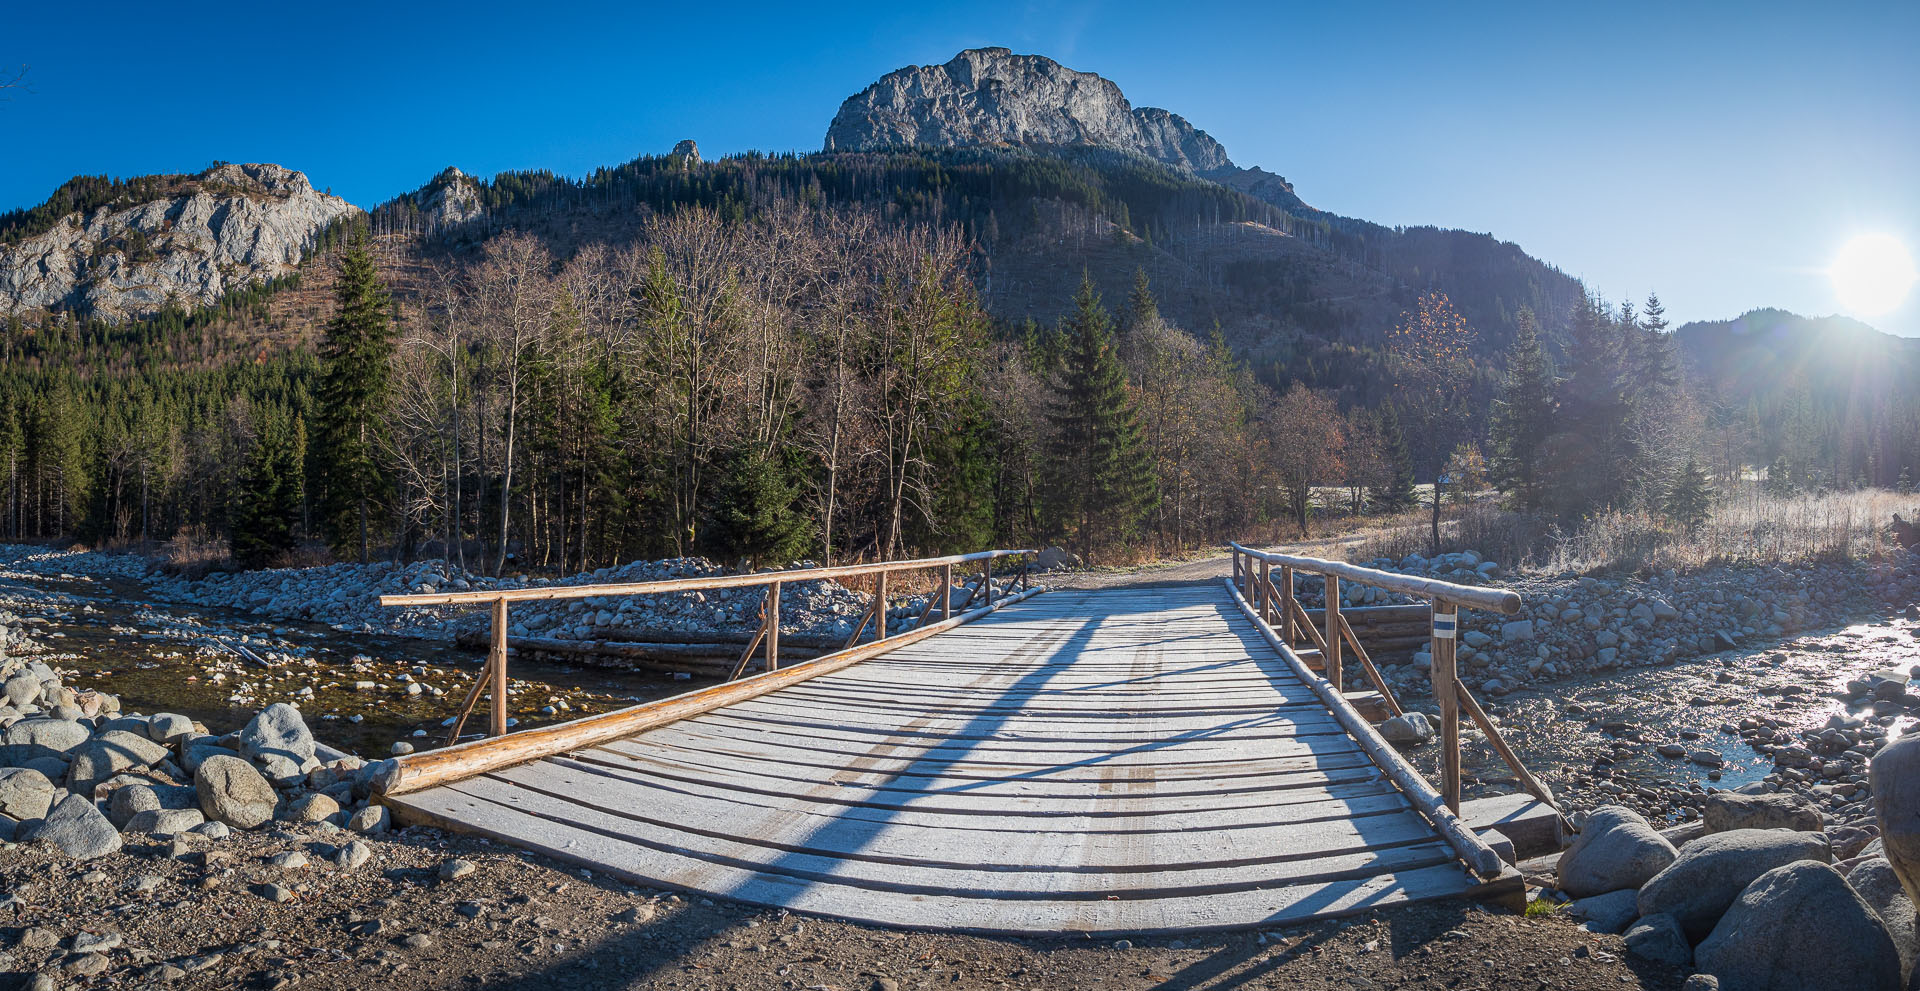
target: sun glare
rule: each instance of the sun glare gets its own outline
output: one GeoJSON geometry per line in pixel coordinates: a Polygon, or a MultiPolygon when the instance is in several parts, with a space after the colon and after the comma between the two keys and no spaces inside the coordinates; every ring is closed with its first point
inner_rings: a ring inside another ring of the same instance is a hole
{"type": "Polygon", "coordinates": [[[1829,268],[1829,275],[1839,301],[1849,312],[1869,316],[1883,314],[1898,307],[1920,277],[1912,257],[1905,245],[1891,235],[1875,233],[1856,236],[1844,245],[1829,268]]]}

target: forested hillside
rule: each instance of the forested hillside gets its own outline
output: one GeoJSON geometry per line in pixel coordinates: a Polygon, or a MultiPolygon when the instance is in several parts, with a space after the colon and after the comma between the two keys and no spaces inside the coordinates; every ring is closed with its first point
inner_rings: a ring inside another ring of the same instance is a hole
{"type": "MultiPolygon", "coordinates": [[[[1414,479],[1495,480],[1521,505],[1576,516],[1603,506],[1666,506],[1691,461],[1727,478],[1786,456],[1793,485],[1893,484],[1914,463],[1914,401],[1887,360],[1831,369],[1832,341],[1802,345],[1797,326],[1668,334],[1658,310],[1604,302],[1512,245],[1458,231],[1386,228],[1312,211],[1278,183],[1284,207],[1142,157],[1108,149],[954,148],[699,160],[693,154],[647,157],[575,181],[536,171],[475,180],[454,172],[328,231],[298,272],[210,307],[109,324],[71,311],[10,316],[0,377],[0,461],[5,537],[170,540],[230,548],[248,564],[279,560],[308,540],[367,554],[446,553],[491,568],[577,569],[631,557],[694,553],[761,561],[1065,540],[1094,555],[1192,545],[1284,519],[1306,525],[1315,487],[1345,485],[1360,508],[1408,505],[1414,479]],[[369,240],[347,251],[349,231],[365,225],[369,240]]],[[[62,194],[117,197],[142,187],[126,183],[62,194]]]]}

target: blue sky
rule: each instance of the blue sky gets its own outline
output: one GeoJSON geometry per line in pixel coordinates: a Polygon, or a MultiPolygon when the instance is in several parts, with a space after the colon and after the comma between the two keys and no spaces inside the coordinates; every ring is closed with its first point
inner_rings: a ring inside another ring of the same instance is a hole
{"type": "MultiPolygon", "coordinates": [[[[1464,227],[1511,240],[1616,299],[1658,290],[1677,319],[1722,318],[1762,305],[1820,315],[1841,310],[1824,269],[1853,233],[1884,230],[1920,250],[1920,13],[1916,2],[1664,4],[1213,4],[1090,3],[1005,5],[900,3],[529,6],[475,3],[440,10],[397,3],[246,7],[180,15],[167,4],[18,4],[0,41],[0,66],[31,64],[30,88],[0,105],[0,210],[35,203],[71,174],[195,171],[213,159],[281,162],[364,207],[419,185],[448,163],[478,174],[538,166],[573,175],[695,138],[705,154],[816,149],[841,99],[902,64],[942,62],[962,48],[1000,44],[1114,78],[1134,103],[1173,109],[1222,140],[1236,162],[1285,174],[1310,204],[1379,222],[1464,227]]],[[[1870,323],[1920,337],[1920,291],[1870,323]]]]}

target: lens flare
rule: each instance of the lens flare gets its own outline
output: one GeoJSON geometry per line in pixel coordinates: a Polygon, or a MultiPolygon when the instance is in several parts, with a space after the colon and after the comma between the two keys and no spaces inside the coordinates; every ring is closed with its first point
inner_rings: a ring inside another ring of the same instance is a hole
{"type": "Polygon", "coordinates": [[[1886,313],[1899,307],[1920,276],[1916,271],[1915,262],[1905,245],[1892,235],[1875,233],[1856,236],[1844,245],[1829,268],[1829,276],[1840,303],[1848,311],[1859,315],[1872,316],[1886,313]]]}

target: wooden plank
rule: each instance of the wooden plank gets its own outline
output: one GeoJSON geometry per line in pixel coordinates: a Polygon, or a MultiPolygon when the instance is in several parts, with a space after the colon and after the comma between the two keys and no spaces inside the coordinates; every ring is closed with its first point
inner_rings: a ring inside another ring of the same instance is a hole
{"type": "Polygon", "coordinates": [[[738,867],[883,890],[976,897],[1012,897],[1087,892],[1130,898],[1164,897],[1185,892],[1229,890],[1283,883],[1319,883],[1447,862],[1454,858],[1413,813],[1293,826],[1287,847],[1238,850],[1236,834],[1225,832],[1205,836],[1169,831],[1146,834],[1115,846],[1104,859],[1090,848],[1099,837],[1078,833],[947,831],[937,834],[936,849],[929,849],[927,830],[893,830],[881,823],[834,818],[827,826],[793,829],[791,816],[772,812],[756,820],[740,816],[707,818],[681,808],[683,820],[669,824],[652,819],[641,805],[599,789],[589,794],[539,791],[487,775],[447,785],[450,791],[643,845],[738,867]],[[1132,850],[1137,858],[1106,861],[1132,850]]]}
{"type": "Polygon", "coordinates": [[[1160,867],[1190,868],[1206,863],[1275,863],[1313,858],[1316,844],[1386,847],[1396,835],[1410,843],[1437,844],[1438,840],[1398,795],[1385,794],[1280,807],[1221,810],[1208,817],[1219,825],[1211,829],[1169,829],[1148,819],[992,813],[961,814],[860,805],[817,804],[791,794],[783,801],[744,801],[727,790],[671,787],[591,764],[555,760],[505,769],[480,778],[671,829],[689,829],[727,840],[745,839],[763,846],[948,867],[1140,871],[1160,867]]]}
{"type": "Polygon", "coordinates": [[[1445,865],[1352,881],[1151,900],[961,898],[946,894],[908,895],[831,883],[809,882],[763,871],[733,868],[638,846],[619,839],[454,794],[450,789],[438,788],[400,800],[395,811],[402,821],[483,835],[634,882],[706,893],[720,892],[737,901],[888,926],[1015,935],[1153,933],[1272,926],[1350,915],[1398,904],[1448,898],[1483,896],[1520,887],[1515,871],[1490,884],[1477,884],[1455,866],[1445,865]]]}

